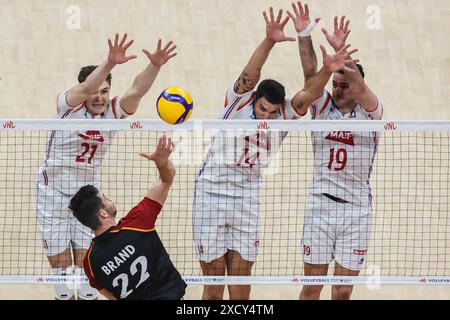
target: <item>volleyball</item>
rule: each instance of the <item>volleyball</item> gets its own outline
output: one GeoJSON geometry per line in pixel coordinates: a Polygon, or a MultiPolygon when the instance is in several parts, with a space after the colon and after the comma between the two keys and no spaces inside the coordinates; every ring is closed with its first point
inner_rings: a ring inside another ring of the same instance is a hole
{"type": "Polygon", "coordinates": [[[171,87],[164,90],[160,95],[157,101],[157,110],[159,115],[161,119],[170,124],[179,124],[184,122],[191,116],[193,108],[193,102],[191,97],[189,93],[183,89],[178,87],[171,87]]]}

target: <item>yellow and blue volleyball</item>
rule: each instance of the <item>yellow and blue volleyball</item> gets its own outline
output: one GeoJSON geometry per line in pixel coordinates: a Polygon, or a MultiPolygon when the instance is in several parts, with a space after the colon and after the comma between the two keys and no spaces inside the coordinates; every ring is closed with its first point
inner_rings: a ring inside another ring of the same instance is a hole
{"type": "Polygon", "coordinates": [[[193,109],[193,102],[191,97],[189,93],[183,89],[178,87],[171,87],[164,90],[160,95],[157,101],[157,110],[159,115],[161,119],[170,124],[179,124],[184,122],[191,116],[193,109]]]}

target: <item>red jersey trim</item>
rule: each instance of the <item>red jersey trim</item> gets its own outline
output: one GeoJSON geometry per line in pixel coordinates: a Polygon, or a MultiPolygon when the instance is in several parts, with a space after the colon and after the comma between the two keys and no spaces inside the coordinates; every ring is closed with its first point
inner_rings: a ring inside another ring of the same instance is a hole
{"type": "MultiPolygon", "coordinates": [[[[124,106],[120,106],[121,110],[128,116],[132,116],[135,112],[131,113],[127,112],[123,107],[124,106]]],[[[117,103],[118,97],[117,95],[113,100],[114,103],[117,103]]],[[[121,119],[125,118],[124,117],[122,114],[121,119]]]]}
{"type": "Polygon", "coordinates": [[[384,111],[384,109],[380,102],[379,101],[377,96],[377,105],[374,110],[370,111],[366,110],[363,106],[361,106],[366,113],[373,113],[379,109],[380,107],[381,109],[381,113],[380,120],[382,119],[384,111]]]}
{"type": "Polygon", "coordinates": [[[92,268],[90,261],[90,256],[93,246],[94,245],[91,245],[86,254],[86,257],[88,268],[89,269],[84,271],[87,273],[89,273],[89,275],[94,285],[97,286],[96,289],[100,290],[104,288],[98,284],[98,283],[95,279],[95,277],[93,273],[92,268]]]}
{"type": "Polygon", "coordinates": [[[67,98],[68,92],[71,90],[68,90],[65,94],[65,95],[64,99],[65,97],[65,102],[67,106],[71,109],[73,109],[77,107],[77,106],[74,107],[69,104],[67,100],[67,98]]]}
{"type": "Polygon", "coordinates": [[[115,119],[119,119],[117,118],[116,105],[116,99],[115,97],[112,101],[112,108],[113,114],[115,119]]]}
{"type": "Polygon", "coordinates": [[[325,102],[321,109],[319,113],[320,115],[326,108],[326,107],[328,104],[331,98],[331,96],[327,91],[326,95],[327,93],[327,99],[326,97],[325,102]]]}
{"type": "Polygon", "coordinates": [[[252,94],[249,100],[248,100],[243,104],[239,107],[238,108],[236,111],[237,112],[244,108],[246,106],[253,101],[253,94],[252,94]]]}

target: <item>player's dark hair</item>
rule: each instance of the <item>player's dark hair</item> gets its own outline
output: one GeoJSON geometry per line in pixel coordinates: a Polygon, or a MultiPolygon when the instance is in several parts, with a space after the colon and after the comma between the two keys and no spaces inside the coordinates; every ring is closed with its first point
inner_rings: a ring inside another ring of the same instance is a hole
{"type": "Polygon", "coordinates": [[[98,211],[104,207],[97,188],[92,185],[86,185],[79,189],[79,190],[73,197],[70,202],[69,209],[72,210],[74,216],[84,225],[88,227],[93,230],[95,230],[101,226],[101,223],[98,216],[98,211]]]}
{"type": "MultiPolygon", "coordinates": [[[[356,64],[360,73],[363,78],[365,78],[365,73],[362,65],[358,64],[356,64]]],[[[345,74],[344,71],[345,70],[338,70],[337,73],[341,74],[345,74]]]]}
{"type": "MultiPolygon", "coordinates": [[[[99,66],[89,65],[91,66],[86,66],[82,67],[79,73],[78,78],[79,83],[82,83],[86,81],[86,78],[99,66]]],[[[110,73],[105,80],[108,82],[109,86],[111,86],[112,75],[110,73]]]]}
{"type": "Polygon", "coordinates": [[[266,79],[261,82],[258,87],[255,94],[255,102],[259,100],[260,98],[264,97],[269,103],[274,104],[283,104],[285,100],[285,95],[286,95],[284,86],[280,83],[274,80],[270,79],[266,79]]]}

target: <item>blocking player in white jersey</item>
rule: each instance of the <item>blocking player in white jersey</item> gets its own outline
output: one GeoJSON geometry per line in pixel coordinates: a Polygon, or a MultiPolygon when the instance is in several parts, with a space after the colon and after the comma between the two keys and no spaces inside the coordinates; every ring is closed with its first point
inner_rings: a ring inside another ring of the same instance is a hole
{"type": "MultiPolygon", "coordinates": [[[[91,231],[76,220],[71,214],[68,208],[69,200],[81,186],[88,184],[99,186],[99,178],[101,163],[112,142],[112,132],[91,131],[51,131],[44,162],[40,167],[37,188],[37,224],[42,234],[44,249],[55,275],[64,276],[69,273],[84,274],[81,268],[84,255],[90,244],[92,237],[91,231]]],[[[116,65],[126,63],[137,56],[127,56],[126,51],[132,45],[133,40],[127,42],[127,33],[120,40],[116,33],[114,43],[108,39],[109,51],[107,60],[99,66],[88,66],[81,69],[78,78],[79,84],[63,92],[57,99],[57,119],[123,119],[136,112],[141,99],[150,89],[161,67],[176,54],[172,40],[163,48],[159,39],[156,51],[152,53],[144,49],[150,63],[135,79],[130,89],[121,96],[110,99],[111,77],[110,72],[116,65]]],[[[63,284],[55,284],[56,299],[61,300],[75,299],[74,290],[63,284]]],[[[87,285],[83,284],[76,292],[78,299],[89,300],[97,298],[97,291],[87,285]]]]}
{"type": "MultiPolygon", "coordinates": [[[[372,225],[371,202],[372,198],[369,179],[378,145],[377,133],[367,132],[334,131],[332,132],[312,132],[314,156],[314,177],[310,187],[302,241],[305,275],[310,276],[318,276],[327,275],[329,263],[335,260],[335,276],[357,276],[363,264],[367,251],[372,225]]],[[[326,89],[315,101],[308,105],[312,120],[378,120],[382,118],[383,109],[375,94],[371,91],[364,81],[364,72],[359,64],[352,62],[333,74],[333,87],[331,95],[326,89]]],[[[301,59],[305,78],[313,76],[315,72],[317,61],[310,36],[304,37],[299,37],[301,59]]],[[[322,29],[330,45],[337,51],[343,48],[350,32],[349,23],[343,16],[338,26],[338,17],[334,19],[334,33],[330,35],[326,30],[322,29]]],[[[301,32],[310,23],[308,7],[298,3],[298,8],[292,3],[295,15],[290,14],[297,31],[301,32]]],[[[300,294],[300,299],[319,299],[323,286],[304,286],[300,294]]],[[[353,286],[332,286],[332,299],[350,299],[353,286]]]]}
{"type": "MultiPolygon", "coordinates": [[[[249,276],[256,257],[259,244],[259,194],[262,172],[268,165],[271,157],[276,151],[286,133],[262,130],[247,132],[220,132],[215,137],[204,163],[197,176],[195,190],[193,210],[193,227],[196,250],[204,276],[220,275],[241,276],[249,276]]],[[[259,81],[262,68],[275,44],[279,42],[296,40],[286,36],[283,30],[289,18],[282,19],[282,9],[275,20],[273,8],[270,8],[270,20],[265,11],[263,14],[266,21],[266,37],[253,54],[234,86],[227,91],[225,107],[220,119],[253,119],[258,120],[281,119],[298,119],[306,113],[306,109],[301,109],[300,101],[312,101],[319,96],[332,73],[345,65],[348,46],[330,57],[323,49],[324,61],[324,68],[305,83],[305,88],[296,94],[293,99],[286,99],[284,86],[277,81],[268,79],[261,82],[257,89],[253,91],[259,81]]],[[[228,285],[230,299],[249,299],[250,286],[246,285],[228,285]]],[[[224,286],[211,286],[205,285],[202,299],[223,299],[224,286]]]]}

